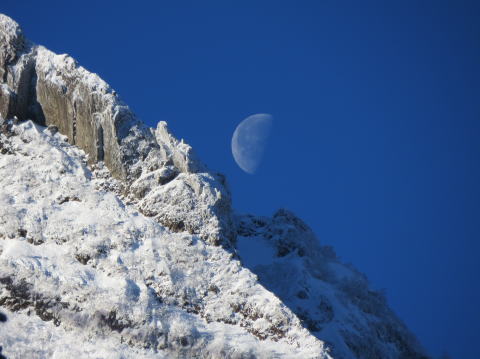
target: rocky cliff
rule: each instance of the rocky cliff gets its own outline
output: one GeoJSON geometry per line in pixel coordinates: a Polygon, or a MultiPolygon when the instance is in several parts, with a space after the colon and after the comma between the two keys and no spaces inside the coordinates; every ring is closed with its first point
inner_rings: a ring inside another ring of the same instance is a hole
{"type": "Polygon", "coordinates": [[[234,214],[224,176],[210,170],[196,158],[192,148],[172,135],[163,121],[153,130],[142,124],[106,83],[80,66],[69,56],[55,54],[26,40],[17,23],[0,14],[0,306],[10,319],[0,326],[0,341],[7,357],[58,358],[68,357],[141,358],[159,357],[244,358],[427,358],[416,339],[389,308],[383,296],[370,288],[366,278],[349,265],[342,264],[332,249],[321,245],[305,223],[288,211],[280,210],[271,218],[234,214]]]}
{"type": "Polygon", "coordinates": [[[169,132],[164,122],[160,122],[156,130],[145,127],[107,84],[95,74],[88,72],[68,55],[57,55],[41,46],[34,45],[25,38],[18,24],[4,15],[0,15],[0,80],[0,115],[4,118],[30,119],[39,124],[53,126],[66,136],[69,143],[84,150],[91,165],[101,162],[108,168],[111,175],[122,183],[123,194],[133,200],[142,202],[141,209],[147,216],[154,216],[164,225],[174,230],[186,230],[211,242],[228,246],[233,243],[235,236],[230,215],[230,197],[222,176],[208,171],[195,156],[190,146],[175,139],[169,132]],[[189,203],[176,203],[178,193],[189,193],[189,203]],[[167,188],[163,185],[172,182],[167,188]],[[172,212],[171,208],[179,209],[172,212]]]}

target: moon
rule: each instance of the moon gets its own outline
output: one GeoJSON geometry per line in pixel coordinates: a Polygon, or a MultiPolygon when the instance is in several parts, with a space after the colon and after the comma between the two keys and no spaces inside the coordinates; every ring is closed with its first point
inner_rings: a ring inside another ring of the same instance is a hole
{"type": "Polygon", "coordinates": [[[233,134],[231,143],[232,153],[235,160],[239,167],[244,171],[250,174],[254,174],[261,163],[273,122],[273,117],[269,114],[254,114],[243,120],[236,128],[233,134]]]}

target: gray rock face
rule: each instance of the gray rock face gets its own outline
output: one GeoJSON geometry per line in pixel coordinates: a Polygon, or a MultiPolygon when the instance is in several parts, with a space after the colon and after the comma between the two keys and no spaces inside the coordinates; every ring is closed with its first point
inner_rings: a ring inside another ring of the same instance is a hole
{"type": "Polygon", "coordinates": [[[25,42],[21,29],[17,23],[5,15],[0,15],[0,34],[1,38],[0,47],[0,77],[3,82],[7,82],[7,74],[8,76],[7,66],[15,62],[19,53],[23,50],[25,42]]]}
{"type": "Polygon", "coordinates": [[[0,14],[0,114],[5,118],[9,118],[16,116],[21,119],[25,119],[29,116],[30,112],[35,111],[34,105],[32,102],[32,85],[31,81],[34,77],[33,47],[24,37],[22,32],[18,24],[8,17],[4,15],[0,14]]]}
{"type": "Polygon", "coordinates": [[[157,146],[156,142],[150,131],[138,121],[128,107],[120,101],[107,84],[96,75],[79,66],[76,61],[67,55],[57,55],[41,46],[36,46],[26,40],[18,24],[6,16],[0,13],[0,114],[5,118],[17,117],[22,120],[31,119],[40,124],[57,126],[60,132],[68,136],[69,142],[82,148],[89,156],[89,163],[104,161],[114,176],[120,179],[128,179],[131,174],[128,167],[141,157],[146,155],[150,149],[157,146]]]}
{"type": "Polygon", "coordinates": [[[58,55],[41,46],[35,45],[26,40],[18,24],[7,16],[0,14],[0,115],[6,118],[17,117],[22,120],[31,119],[40,124],[55,127],[68,138],[69,143],[76,145],[87,152],[89,164],[104,163],[113,177],[122,182],[123,194],[140,203],[140,209],[166,226],[177,231],[187,231],[200,236],[210,242],[230,246],[235,236],[232,226],[229,194],[222,176],[211,173],[195,156],[190,146],[174,138],[169,132],[165,123],[161,122],[155,131],[144,125],[101,78],[78,65],[76,61],[66,54],[58,55]],[[191,196],[188,204],[177,199],[178,192],[191,196]]]}
{"type": "Polygon", "coordinates": [[[0,87],[0,107],[1,111],[0,114],[1,116],[10,118],[9,114],[13,112],[12,106],[13,107],[14,94],[8,86],[4,84],[3,83],[0,87]]]}
{"type": "Polygon", "coordinates": [[[127,180],[136,176],[130,169],[133,164],[147,155],[150,150],[158,146],[149,129],[136,119],[134,115],[125,104],[120,101],[107,84],[96,75],[89,72],[77,64],[75,60],[67,55],[57,55],[42,47],[37,47],[35,71],[37,76],[35,89],[36,99],[40,105],[47,125],[56,125],[61,133],[65,134],[69,138],[69,142],[82,148],[89,156],[89,163],[104,162],[116,178],[127,180]]]}

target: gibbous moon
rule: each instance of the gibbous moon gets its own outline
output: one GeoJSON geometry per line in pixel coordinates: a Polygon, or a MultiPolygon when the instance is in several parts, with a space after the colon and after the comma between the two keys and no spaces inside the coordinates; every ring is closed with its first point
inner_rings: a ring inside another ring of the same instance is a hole
{"type": "Polygon", "coordinates": [[[236,128],[233,135],[231,143],[232,153],[236,162],[241,169],[250,174],[254,174],[261,162],[266,146],[273,122],[273,117],[268,114],[254,114],[243,120],[236,128]]]}

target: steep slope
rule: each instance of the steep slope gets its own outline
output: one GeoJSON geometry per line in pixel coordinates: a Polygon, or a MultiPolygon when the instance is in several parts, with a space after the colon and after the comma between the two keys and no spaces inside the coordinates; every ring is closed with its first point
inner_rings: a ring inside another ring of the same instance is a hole
{"type": "Polygon", "coordinates": [[[279,210],[272,218],[258,217],[250,215],[237,216],[239,234],[237,246],[244,265],[258,275],[260,283],[277,295],[301,320],[306,328],[330,347],[334,358],[426,358],[421,347],[415,338],[389,308],[382,293],[372,290],[366,277],[351,266],[341,263],[330,246],[321,246],[308,226],[293,214],[285,210],[279,210]]]}
{"type": "MultiPolygon", "coordinates": [[[[146,348],[175,356],[194,357],[297,356],[308,358],[327,357],[322,343],[308,333],[294,314],[274,295],[259,285],[254,275],[246,269],[222,247],[209,245],[198,238],[187,233],[173,233],[124,203],[113,193],[96,189],[97,181],[87,167],[84,152],[65,142],[64,137],[29,121],[18,125],[10,125],[0,138],[5,155],[0,157],[0,249],[0,306],[25,315],[36,316],[63,328],[68,335],[80,335],[94,345],[97,339],[126,343],[135,348],[146,348]]],[[[19,325],[14,331],[1,327],[1,339],[14,344],[18,335],[25,340],[29,333],[22,333],[19,325]]],[[[5,355],[15,354],[15,343],[12,347],[5,345],[5,355]]],[[[35,348],[35,341],[28,346],[35,348]]],[[[38,330],[49,330],[47,326],[38,330]]]]}
{"type": "Polygon", "coordinates": [[[154,130],[143,125],[102,79],[81,67],[69,56],[55,54],[26,40],[17,24],[10,18],[0,14],[0,305],[10,318],[7,324],[0,326],[0,342],[7,357],[106,357],[303,358],[425,358],[424,352],[414,337],[388,307],[382,295],[372,290],[364,276],[338,260],[331,248],[321,246],[307,225],[288,211],[280,210],[271,218],[235,214],[231,208],[230,194],[223,176],[210,170],[196,158],[191,147],[173,136],[163,121],[154,130]],[[54,339],[59,345],[51,345],[48,338],[54,339]]]}
{"type": "Polygon", "coordinates": [[[235,237],[230,207],[230,195],[224,185],[222,176],[208,171],[195,157],[190,146],[178,141],[169,134],[165,124],[161,122],[155,131],[145,126],[118,97],[115,92],[102,79],[78,65],[74,59],[67,55],[57,55],[41,46],[37,46],[26,40],[19,26],[11,19],[0,13],[0,81],[0,115],[5,118],[31,119],[40,124],[54,126],[68,138],[69,143],[76,145],[87,152],[90,165],[101,161],[106,165],[113,177],[122,182],[122,192],[133,200],[142,202],[147,215],[154,216],[166,226],[174,230],[186,230],[193,234],[198,234],[209,242],[231,246],[235,237]],[[184,204],[188,211],[180,210],[173,192],[189,193],[189,202],[184,204]],[[155,205],[164,184],[170,181],[169,195],[162,197],[164,206],[155,205]],[[179,209],[172,213],[170,206],[179,209]],[[133,192],[129,187],[135,182],[133,192]],[[176,178],[181,173],[183,178],[176,178]]]}

